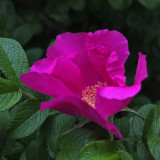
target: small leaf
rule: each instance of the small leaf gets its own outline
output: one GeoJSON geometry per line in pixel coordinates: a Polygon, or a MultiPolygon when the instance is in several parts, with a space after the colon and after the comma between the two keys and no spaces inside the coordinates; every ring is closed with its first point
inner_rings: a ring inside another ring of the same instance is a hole
{"type": "Polygon", "coordinates": [[[36,100],[29,100],[24,102],[23,102],[17,105],[17,107],[16,111],[12,114],[10,123],[9,128],[9,132],[12,136],[16,138],[20,138],[25,137],[33,133],[44,121],[47,117],[49,112],[50,111],[46,110],[42,112],[40,110],[40,102],[36,100]]]}

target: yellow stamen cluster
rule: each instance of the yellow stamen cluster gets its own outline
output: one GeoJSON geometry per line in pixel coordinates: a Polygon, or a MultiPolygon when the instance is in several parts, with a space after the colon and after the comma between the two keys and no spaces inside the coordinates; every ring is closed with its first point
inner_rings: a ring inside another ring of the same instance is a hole
{"type": "Polygon", "coordinates": [[[95,108],[95,104],[96,94],[97,88],[100,87],[107,86],[107,83],[105,82],[103,83],[98,81],[97,84],[96,83],[93,87],[92,85],[87,87],[86,89],[82,91],[82,100],[86,102],[91,106],[94,108],[95,108]]]}

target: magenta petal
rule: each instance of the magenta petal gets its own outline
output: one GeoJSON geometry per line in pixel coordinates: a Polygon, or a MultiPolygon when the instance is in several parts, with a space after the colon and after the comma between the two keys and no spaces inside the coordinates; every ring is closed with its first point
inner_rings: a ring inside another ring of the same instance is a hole
{"type": "Polygon", "coordinates": [[[95,44],[98,44],[104,46],[108,46],[108,47],[112,53],[113,50],[114,51],[118,53],[118,57],[121,63],[124,64],[128,56],[129,56],[128,43],[127,39],[119,32],[117,31],[110,31],[106,29],[102,30],[100,30],[95,32],[94,34],[95,40],[94,39],[95,44]]]}
{"type": "Polygon", "coordinates": [[[31,73],[26,73],[22,74],[20,78],[23,83],[32,89],[43,94],[46,94],[51,96],[54,97],[66,95],[73,95],[73,93],[59,80],[55,78],[48,74],[44,73],[43,73],[29,72],[31,73]]]}
{"type": "Polygon", "coordinates": [[[71,96],[62,96],[60,97],[54,98],[54,99],[48,102],[46,101],[47,102],[42,102],[41,105],[41,111],[43,111],[43,110],[48,108],[49,109],[53,109],[58,111],[64,113],[74,116],[81,116],[81,106],[86,104],[83,102],[78,98],[71,96]]]}
{"type": "Polygon", "coordinates": [[[85,88],[83,79],[79,68],[74,62],[67,58],[63,57],[59,57],[55,58],[56,63],[54,69],[53,67],[52,76],[62,81],[76,96],[82,97],[82,90],[85,88]]]}
{"type": "Polygon", "coordinates": [[[126,81],[126,77],[124,76],[125,70],[124,64],[120,62],[120,61],[116,52],[112,52],[107,59],[106,66],[106,70],[107,74],[111,80],[112,87],[113,86],[125,86],[126,81]]]}
{"type": "Polygon", "coordinates": [[[134,96],[140,91],[141,87],[140,85],[134,85],[130,87],[127,86],[123,87],[109,87],[111,86],[99,88],[97,92],[96,101],[96,109],[101,115],[107,119],[109,116],[114,114],[118,112],[127,106],[130,101],[132,98],[134,96]]]}
{"type": "Polygon", "coordinates": [[[96,105],[95,103],[96,109],[102,116],[103,117],[107,118],[111,115],[116,113],[126,107],[133,97],[140,91],[141,87],[141,83],[147,76],[147,75],[146,56],[140,53],[138,62],[136,75],[135,77],[135,81],[134,85],[130,86],[114,87],[107,86],[109,87],[102,87],[97,90],[96,101],[96,105]]]}
{"type": "Polygon", "coordinates": [[[143,54],[139,52],[139,58],[137,68],[134,82],[135,84],[140,83],[146,78],[148,77],[147,68],[147,66],[146,55],[143,55],[143,54]]]}
{"type": "Polygon", "coordinates": [[[87,35],[87,33],[77,33],[75,34],[67,32],[68,33],[61,34],[56,37],[56,40],[53,46],[49,47],[47,51],[47,58],[53,57],[62,56],[73,59],[77,54],[84,54],[86,53],[85,44],[86,39],[87,35]]]}
{"type": "Polygon", "coordinates": [[[54,68],[56,63],[55,59],[51,58],[43,58],[43,59],[36,61],[32,66],[30,70],[30,72],[44,73],[51,74],[53,72],[53,68],[54,68]]]}
{"type": "Polygon", "coordinates": [[[48,48],[47,53],[47,58],[64,57],[65,57],[72,60],[79,68],[81,72],[83,79],[86,85],[92,85],[102,80],[101,77],[97,71],[92,63],[91,63],[87,53],[86,42],[88,35],[87,33],[79,33],[75,34],[69,33],[65,33],[63,34],[57,36],[57,37],[54,45],[48,48]]]}
{"type": "Polygon", "coordinates": [[[81,115],[93,121],[101,126],[106,129],[113,133],[122,139],[124,138],[122,136],[116,127],[112,124],[106,121],[106,119],[102,118],[98,112],[93,108],[86,103],[84,102],[80,99],[76,97],[70,96],[61,96],[63,97],[58,97],[48,102],[42,102],[41,105],[41,110],[47,109],[47,108],[56,110],[60,112],[68,114],[74,116],[81,116],[81,115]]]}

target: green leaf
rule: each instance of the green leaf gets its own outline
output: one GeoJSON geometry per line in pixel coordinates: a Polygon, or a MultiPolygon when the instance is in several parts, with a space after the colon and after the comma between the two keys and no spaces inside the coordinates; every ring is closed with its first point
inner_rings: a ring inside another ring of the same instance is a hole
{"type": "Polygon", "coordinates": [[[120,144],[116,142],[106,141],[94,141],[89,143],[82,148],[79,155],[79,160],[88,160],[86,159],[93,160],[125,160],[133,160],[133,158],[125,151],[123,146],[120,144]]]}
{"type": "Polygon", "coordinates": [[[2,59],[0,61],[0,67],[2,71],[8,79],[14,80],[15,81],[19,80],[20,75],[23,73],[25,73],[29,70],[27,57],[23,49],[20,44],[16,41],[11,39],[5,38],[0,38],[0,45],[4,51],[4,52],[0,53],[2,54],[2,59]]]}
{"type": "Polygon", "coordinates": [[[75,117],[70,116],[65,114],[61,114],[57,115],[54,119],[51,124],[51,128],[49,136],[48,141],[49,152],[52,157],[56,156],[55,155],[56,150],[56,146],[58,142],[57,141],[58,136],[63,133],[64,133],[70,129],[73,125],[75,122],[75,117]]]}
{"type": "Polygon", "coordinates": [[[138,0],[142,5],[148,9],[152,9],[150,10],[160,7],[160,0],[151,0],[153,1],[149,0],[138,0]]]}
{"type": "Polygon", "coordinates": [[[34,62],[38,60],[42,57],[43,51],[41,48],[31,48],[33,49],[28,49],[26,52],[28,59],[30,67],[34,62]]]}
{"type": "Polygon", "coordinates": [[[39,24],[24,24],[20,26],[19,26],[14,30],[13,34],[13,38],[17,40],[17,41],[21,43],[22,46],[26,45],[31,39],[33,36],[41,31],[41,25],[39,24]]]}
{"type": "Polygon", "coordinates": [[[148,145],[150,150],[152,154],[155,159],[155,160],[159,160],[160,158],[160,133],[155,135],[150,135],[148,138],[148,145]]]}
{"type": "Polygon", "coordinates": [[[119,1],[115,0],[110,0],[108,1],[113,8],[120,11],[124,10],[129,7],[130,7],[133,1],[131,0],[117,0],[119,1]]]}
{"type": "Polygon", "coordinates": [[[8,0],[1,0],[0,3],[0,11],[2,12],[0,12],[4,18],[6,22],[6,26],[7,30],[10,30],[14,28],[17,22],[17,18],[14,6],[13,5],[12,1],[8,0]]]}
{"type": "Polygon", "coordinates": [[[153,160],[153,158],[150,153],[148,149],[145,144],[141,141],[139,141],[137,145],[137,154],[139,159],[142,160],[153,160]]]}
{"type": "Polygon", "coordinates": [[[16,83],[12,81],[3,79],[4,78],[0,78],[0,95],[8,93],[15,92],[19,90],[19,85],[16,83]]]}
{"type": "MultiPolygon", "coordinates": [[[[135,116],[133,118],[132,124],[133,130],[136,136],[141,138],[142,136],[145,122],[142,118],[135,116]]],[[[142,116],[145,118],[146,118],[148,113],[149,113],[150,109],[155,107],[156,106],[152,104],[148,104],[146,105],[145,105],[138,110],[137,112],[142,116]]]]}
{"type": "Polygon", "coordinates": [[[34,141],[31,141],[27,147],[26,154],[27,159],[30,160],[39,160],[39,156],[38,149],[37,141],[33,140],[34,141]]]}
{"type": "Polygon", "coordinates": [[[24,51],[20,44],[14,40],[6,38],[0,38],[0,71],[1,69],[3,74],[4,73],[7,79],[8,80],[1,79],[0,82],[0,92],[4,94],[2,95],[0,95],[0,111],[4,111],[2,110],[8,109],[17,103],[20,99],[22,95],[21,92],[18,91],[20,86],[23,87],[24,85],[20,82],[19,78],[22,73],[28,72],[28,61],[24,51]]]}
{"type": "Polygon", "coordinates": [[[11,151],[15,144],[15,139],[12,138],[8,136],[5,128],[2,128],[0,131],[0,155],[6,155],[11,151]]]}
{"type": "Polygon", "coordinates": [[[16,138],[20,138],[25,137],[33,133],[44,121],[47,117],[49,112],[50,111],[46,110],[42,112],[40,110],[40,102],[36,100],[29,100],[27,101],[26,101],[17,105],[17,107],[16,111],[12,114],[10,123],[9,128],[8,130],[11,135],[16,138]]]}
{"type": "Polygon", "coordinates": [[[0,130],[3,126],[7,125],[10,118],[10,115],[8,110],[1,112],[0,113],[0,130]]]}
{"type": "Polygon", "coordinates": [[[77,129],[72,131],[67,134],[60,137],[57,142],[57,146],[56,147],[58,152],[56,154],[56,159],[59,160],[79,160],[78,157],[79,152],[82,147],[87,143],[90,142],[90,131],[86,129],[84,129],[80,128],[82,129],[77,129]]]}
{"type": "Polygon", "coordinates": [[[127,117],[125,117],[118,119],[119,118],[114,119],[114,123],[117,127],[123,136],[123,137],[127,137],[129,133],[130,129],[130,125],[129,120],[127,117]]]}
{"type": "MultiPolygon", "coordinates": [[[[0,68],[7,78],[8,79],[14,81],[12,82],[17,82],[18,84],[18,80],[19,81],[15,71],[12,65],[12,63],[9,58],[7,54],[7,53],[2,46],[2,41],[1,43],[2,38],[0,38],[0,58],[1,56],[0,61],[0,68]]],[[[7,43],[4,44],[7,45],[7,43]]]]}
{"type": "Polygon", "coordinates": [[[3,111],[8,109],[15,105],[21,98],[22,97],[22,93],[20,91],[16,91],[18,92],[15,92],[7,94],[0,95],[0,111],[3,111]]]}
{"type": "Polygon", "coordinates": [[[153,124],[155,115],[155,110],[156,106],[155,108],[151,108],[148,113],[146,117],[145,124],[144,123],[143,136],[142,134],[143,138],[146,138],[149,133],[149,131],[151,128],[153,124]]]}

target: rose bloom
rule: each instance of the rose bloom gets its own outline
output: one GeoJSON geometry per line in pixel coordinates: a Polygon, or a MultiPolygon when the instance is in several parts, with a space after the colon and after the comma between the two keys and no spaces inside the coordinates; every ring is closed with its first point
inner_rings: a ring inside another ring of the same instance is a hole
{"type": "Polygon", "coordinates": [[[25,73],[21,75],[21,81],[29,87],[34,90],[41,93],[54,97],[51,101],[43,102],[41,104],[41,110],[48,109],[52,109],[74,116],[83,116],[105,128],[117,136],[123,139],[123,137],[114,124],[107,121],[107,120],[111,115],[115,114],[125,108],[131,100],[141,89],[141,82],[147,77],[146,56],[140,53],[134,82],[132,86],[126,86],[125,67],[124,65],[129,54],[127,39],[122,34],[117,31],[110,31],[106,29],[104,30],[100,30],[93,33],[78,33],[74,34],[70,33],[65,33],[57,36],[56,40],[54,45],[48,48],[47,53],[47,57],[34,63],[29,73],[25,73]]]}

